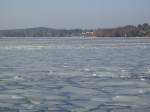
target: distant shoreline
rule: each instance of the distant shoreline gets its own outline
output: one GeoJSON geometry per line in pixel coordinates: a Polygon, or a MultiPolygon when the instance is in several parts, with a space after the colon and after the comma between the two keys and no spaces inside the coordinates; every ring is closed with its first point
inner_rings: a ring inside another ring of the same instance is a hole
{"type": "Polygon", "coordinates": [[[139,26],[128,25],[123,27],[112,28],[98,29],[94,30],[92,29],[88,30],[78,29],[56,29],[52,28],[38,27],[34,28],[20,29],[14,29],[4,30],[0,30],[0,37],[82,37],[80,36],[87,37],[150,37],[150,25],[146,23],[142,24],[137,25],[139,26]]]}

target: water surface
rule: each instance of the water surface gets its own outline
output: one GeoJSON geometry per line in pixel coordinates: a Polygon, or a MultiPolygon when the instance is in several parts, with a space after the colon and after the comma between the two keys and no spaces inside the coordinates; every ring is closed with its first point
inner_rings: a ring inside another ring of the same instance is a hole
{"type": "Polygon", "coordinates": [[[76,37],[68,38],[70,37],[55,38],[57,37],[49,38],[44,38],[0,38],[0,112],[149,112],[150,110],[150,38],[89,38],[76,37]]]}

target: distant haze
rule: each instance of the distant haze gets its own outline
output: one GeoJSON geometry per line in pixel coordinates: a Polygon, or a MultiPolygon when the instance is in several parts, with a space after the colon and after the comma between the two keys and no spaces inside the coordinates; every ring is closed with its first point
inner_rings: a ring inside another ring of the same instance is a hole
{"type": "Polygon", "coordinates": [[[40,27],[65,28],[69,29],[72,28],[88,28],[86,29],[95,28],[101,28],[112,27],[128,25],[129,24],[134,25],[141,24],[146,23],[144,22],[150,23],[150,0],[0,0],[0,29],[10,29],[19,28],[40,27]]]}

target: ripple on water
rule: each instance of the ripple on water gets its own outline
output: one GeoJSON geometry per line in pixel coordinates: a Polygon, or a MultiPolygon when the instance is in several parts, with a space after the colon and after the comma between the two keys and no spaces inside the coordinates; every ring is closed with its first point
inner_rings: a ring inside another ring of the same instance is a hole
{"type": "Polygon", "coordinates": [[[150,103],[149,99],[146,98],[148,97],[136,96],[131,96],[127,95],[129,96],[114,96],[112,99],[112,101],[125,104],[130,105],[134,107],[148,106],[149,108],[149,103],[150,103]]]}
{"type": "Polygon", "coordinates": [[[19,41],[16,38],[15,41],[11,39],[0,41],[0,105],[0,112],[150,112],[149,100],[150,92],[150,74],[149,64],[150,58],[149,45],[144,42],[149,43],[149,39],[143,40],[129,39],[118,39],[98,38],[94,39],[74,38],[41,38],[40,40],[33,38],[29,39],[21,39],[19,41]]]}

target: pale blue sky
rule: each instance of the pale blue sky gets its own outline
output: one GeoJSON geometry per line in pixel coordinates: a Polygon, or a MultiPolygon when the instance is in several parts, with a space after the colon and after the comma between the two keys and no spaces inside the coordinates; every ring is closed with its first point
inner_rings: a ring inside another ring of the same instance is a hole
{"type": "Polygon", "coordinates": [[[146,23],[144,22],[150,23],[150,0],[0,0],[0,29],[22,28],[35,27],[42,27],[63,28],[95,28],[112,27],[121,26],[125,25],[130,24],[136,25],[140,23],[146,23]]]}

